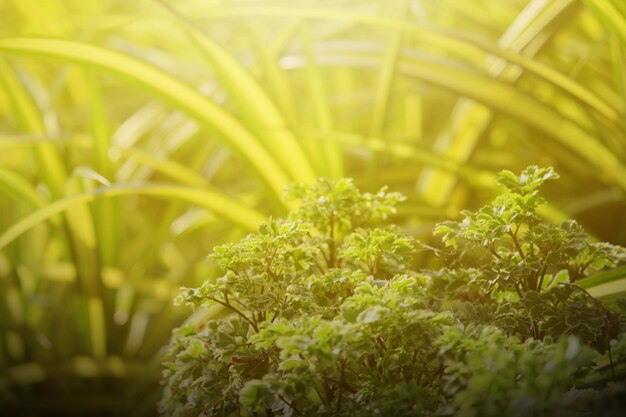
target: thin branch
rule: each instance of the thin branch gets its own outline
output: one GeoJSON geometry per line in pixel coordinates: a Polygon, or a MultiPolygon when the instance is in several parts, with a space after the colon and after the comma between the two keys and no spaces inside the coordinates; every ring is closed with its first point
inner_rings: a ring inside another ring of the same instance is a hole
{"type": "Polygon", "coordinates": [[[539,281],[536,290],[538,291],[536,292],[541,292],[547,268],[547,264],[545,263],[543,263],[542,267],[539,273],[539,281]]]}
{"type": "Polygon", "coordinates": [[[345,365],[346,365],[344,360],[339,360],[340,373],[338,385],[337,407],[337,412],[338,414],[341,410],[341,405],[343,393],[345,374],[345,365]]]}
{"type": "Polygon", "coordinates": [[[328,245],[329,251],[328,268],[332,268],[336,267],[337,257],[336,251],[335,232],[334,227],[335,229],[335,218],[333,213],[331,212],[329,224],[329,230],[328,245]]]}
{"type": "Polygon", "coordinates": [[[518,252],[522,258],[522,259],[526,259],[526,256],[522,249],[520,244],[517,238],[516,234],[509,230],[508,233],[511,237],[518,252]]]}
{"type": "Polygon", "coordinates": [[[518,285],[519,284],[515,284],[514,286],[515,290],[520,298],[520,299],[523,298],[522,292],[521,291],[518,285]]]}
{"type": "Polygon", "coordinates": [[[255,322],[235,307],[230,304],[226,303],[225,302],[212,297],[210,297],[209,300],[213,301],[231,310],[237,314],[249,323],[253,328],[257,333],[258,331],[258,327],[255,322]]]}
{"type": "Polygon", "coordinates": [[[593,263],[595,259],[592,259],[587,262],[579,267],[578,271],[577,271],[579,276],[583,276],[586,269],[593,263]]]}
{"type": "Polygon", "coordinates": [[[272,323],[273,324],[278,316],[279,316],[279,312],[277,310],[273,315],[270,321],[270,323],[272,323]]]}
{"type": "Polygon", "coordinates": [[[494,244],[490,244],[488,247],[488,248],[493,256],[495,256],[497,259],[502,260],[502,257],[498,254],[493,245],[494,244]]]}
{"type": "Polygon", "coordinates": [[[297,407],[291,402],[290,402],[284,398],[280,393],[278,396],[278,398],[282,401],[288,406],[298,415],[303,415],[303,413],[297,409],[297,407]]]}

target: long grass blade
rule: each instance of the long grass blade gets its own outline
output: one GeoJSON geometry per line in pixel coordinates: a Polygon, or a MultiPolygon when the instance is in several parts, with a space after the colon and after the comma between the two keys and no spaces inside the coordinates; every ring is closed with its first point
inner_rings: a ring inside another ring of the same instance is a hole
{"type": "Polygon", "coordinates": [[[626,295],[626,266],[622,266],[613,269],[595,274],[577,281],[576,284],[586,289],[593,296],[607,303],[610,303],[626,295]]]}
{"type": "Polygon", "coordinates": [[[626,16],[622,10],[620,10],[612,0],[583,0],[587,5],[599,15],[602,20],[608,24],[609,28],[617,34],[621,38],[622,42],[626,43],[626,16]]]}
{"type": "MultiPolygon", "coordinates": [[[[421,57],[413,57],[410,62],[400,62],[399,71],[404,75],[422,80],[440,88],[475,100],[496,111],[514,118],[550,137],[563,146],[571,150],[595,169],[605,181],[615,184],[626,191],[626,167],[618,157],[605,147],[603,143],[582,128],[574,121],[563,115],[550,106],[519,90],[510,84],[481,74],[463,70],[453,63],[421,57]],[[516,106],[510,106],[513,101],[516,106]]],[[[332,65],[349,65],[376,68],[376,59],[362,56],[358,57],[341,55],[337,56],[326,56],[326,62],[332,65]]]]}
{"type": "Polygon", "coordinates": [[[285,72],[280,69],[279,64],[279,58],[290,40],[294,38],[303,22],[298,19],[288,23],[281,29],[279,34],[274,37],[269,44],[262,39],[248,26],[246,26],[248,37],[259,60],[259,66],[264,76],[271,96],[274,100],[279,108],[286,122],[291,126],[296,126],[298,120],[296,102],[290,83],[286,76],[285,72]]]}
{"type": "MultiPolygon", "coordinates": [[[[395,79],[396,71],[403,39],[403,32],[397,29],[392,31],[388,36],[386,47],[382,61],[378,78],[376,85],[372,115],[369,131],[371,136],[383,136],[384,129],[390,102],[393,84],[395,79]]],[[[373,153],[368,165],[368,175],[370,183],[375,184],[375,180],[378,162],[377,154],[373,153]]],[[[404,7],[398,7],[400,14],[404,12],[404,7]]]]}
{"type": "Polygon", "coordinates": [[[459,164],[426,148],[416,146],[412,144],[386,140],[380,137],[366,136],[350,132],[333,130],[331,131],[298,129],[298,131],[303,137],[321,141],[335,141],[342,146],[358,148],[365,147],[373,151],[388,155],[395,158],[413,161],[422,165],[436,167],[447,172],[457,175],[469,184],[480,188],[493,189],[497,187],[496,177],[492,172],[482,171],[463,164],[459,164]]]}
{"type": "MultiPolygon", "coordinates": [[[[17,77],[12,69],[4,59],[0,58],[0,83],[12,102],[15,114],[21,126],[25,131],[35,135],[45,135],[46,133],[40,112],[33,100],[17,77]]],[[[42,181],[47,184],[53,196],[57,197],[61,195],[67,175],[66,169],[57,151],[52,143],[43,143],[34,149],[34,152],[42,181]]]]}
{"type": "MultiPolygon", "coordinates": [[[[450,117],[451,123],[438,137],[434,146],[441,153],[462,163],[468,161],[478,144],[480,138],[491,121],[493,115],[490,109],[465,98],[461,98],[458,102],[450,117]]],[[[526,6],[500,38],[499,43],[505,51],[521,52],[546,26],[563,13],[571,6],[573,0],[561,0],[554,2],[532,1],[526,6]]],[[[456,183],[456,177],[445,173],[432,170],[426,170],[420,177],[418,184],[426,200],[436,205],[443,205],[449,198],[456,183]]],[[[504,63],[491,59],[487,61],[487,69],[491,76],[514,81],[521,75],[521,71],[513,71],[504,63]]],[[[520,54],[516,64],[523,62],[525,70],[529,66],[544,76],[551,76],[553,81],[563,81],[563,77],[556,77],[553,71],[541,66],[537,62],[520,54]]],[[[506,53],[509,59],[515,54],[506,53]]],[[[576,82],[565,85],[571,88],[576,82]]],[[[574,91],[580,93],[579,89],[574,91]]]]}
{"type": "Polygon", "coordinates": [[[295,137],[290,131],[284,118],[273,101],[259,84],[241,64],[221,47],[206,36],[191,23],[163,1],[157,0],[176,20],[185,31],[207,61],[216,68],[220,78],[226,85],[229,95],[233,97],[252,125],[258,128],[266,144],[267,149],[272,151],[274,156],[290,175],[294,179],[300,181],[312,181],[316,176],[309,160],[295,137]]]}
{"type": "MultiPolygon", "coordinates": [[[[111,142],[111,135],[104,108],[102,93],[96,74],[89,74],[88,81],[91,109],[91,127],[93,139],[92,156],[95,170],[109,183],[115,180],[114,173],[116,168],[110,156],[111,142]]],[[[121,228],[120,218],[122,210],[115,200],[104,199],[95,203],[93,209],[100,262],[104,266],[115,266],[118,260],[119,232],[121,228]]],[[[95,312],[97,307],[93,307],[95,312]]]]}
{"type": "MultiPolygon", "coordinates": [[[[626,279],[626,266],[622,266],[607,271],[601,272],[585,278],[578,280],[576,283],[583,288],[590,289],[597,286],[624,279],[626,279]]],[[[626,287],[623,289],[626,290],[626,287]]]]}
{"type": "Polygon", "coordinates": [[[615,121],[621,120],[626,109],[623,103],[615,102],[608,103],[604,98],[585,86],[573,80],[566,75],[535,59],[530,54],[519,52],[532,41],[531,35],[536,35],[559,19],[567,17],[572,8],[576,6],[576,0],[563,0],[548,2],[540,1],[542,7],[533,13],[542,15],[538,20],[532,16],[524,16],[525,22],[515,22],[511,27],[516,29],[507,32],[500,44],[493,43],[468,33],[461,33],[423,23],[417,24],[405,20],[380,16],[347,12],[316,7],[283,8],[275,6],[260,8],[249,6],[223,6],[212,11],[210,18],[249,16],[292,17],[326,20],[335,20],[350,21],[364,25],[400,31],[409,38],[436,45],[448,51],[457,53],[461,56],[471,56],[477,53],[487,54],[503,59],[508,63],[517,65],[524,71],[532,74],[552,84],[580,100],[609,119],[615,121]]]}
{"type": "Polygon", "coordinates": [[[131,159],[145,166],[148,166],[156,171],[169,177],[178,183],[192,187],[201,188],[207,186],[208,182],[195,171],[182,164],[170,159],[160,158],[149,152],[134,148],[127,149],[114,149],[113,152],[119,153],[120,158],[131,159]]]}
{"type": "Polygon", "coordinates": [[[541,131],[578,155],[581,159],[586,161],[605,177],[626,191],[626,166],[599,140],[584,130],[575,122],[564,116],[551,107],[521,92],[511,85],[481,75],[463,71],[436,63],[428,64],[423,61],[418,65],[414,64],[403,66],[403,70],[409,75],[422,79],[446,89],[474,99],[497,111],[513,117],[541,131]],[[516,106],[511,106],[510,102],[515,102],[516,106]]]}
{"type": "MultiPolygon", "coordinates": [[[[303,54],[306,59],[305,73],[310,100],[312,113],[314,124],[322,129],[332,129],[334,124],[329,98],[328,87],[323,78],[320,67],[316,61],[312,36],[308,25],[304,25],[301,32],[303,54]]],[[[326,176],[336,178],[341,177],[343,170],[343,163],[340,152],[332,141],[325,142],[315,142],[321,169],[326,176]]]]}
{"type": "MultiPolygon", "coordinates": [[[[69,208],[65,220],[67,227],[66,249],[74,259],[81,278],[82,288],[89,297],[98,297],[100,293],[98,270],[95,254],[95,239],[93,222],[91,214],[84,205],[76,205],[69,208]]],[[[4,61],[0,61],[0,77],[13,102],[16,115],[24,130],[36,135],[43,135],[47,134],[43,116],[30,96],[4,61]]],[[[35,157],[40,174],[41,181],[47,185],[53,198],[58,198],[64,195],[68,189],[77,186],[76,181],[68,181],[65,165],[53,143],[43,143],[34,149],[35,157]]],[[[101,325],[89,330],[91,335],[103,335],[101,325]]],[[[93,344],[94,349],[102,350],[102,346],[97,347],[93,344]]],[[[102,336],[92,339],[102,341],[102,336]]],[[[94,317],[89,313],[89,319],[94,317]]]]}
{"type": "Polygon", "coordinates": [[[73,208],[80,204],[87,203],[105,197],[116,197],[134,195],[143,195],[170,200],[177,200],[207,208],[222,217],[247,230],[254,231],[261,222],[265,220],[265,216],[253,209],[219,192],[206,190],[199,190],[187,187],[168,185],[158,185],[150,184],[132,186],[128,185],[105,187],[96,189],[61,199],[47,205],[27,216],[14,224],[0,235],[0,250],[6,246],[23,233],[40,223],[59,213],[73,208]]]}
{"type": "Polygon", "coordinates": [[[204,126],[217,132],[221,139],[248,162],[261,179],[265,181],[278,199],[282,195],[284,187],[289,181],[282,169],[258,139],[231,115],[212,102],[201,96],[196,90],[148,64],[120,53],[95,46],[73,41],[48,38],[21,37],[0,39],[0,50],[11,53],[46,57],[92,67],[117,77],[158,97],[184,111],[204,126]]]}
{"type": "Polygon", "coordinates": [[[34,187],[22,176],[10,170],[0,167],[0,188],[4,191],[9,193],[17,199],[22,201],[34,208],[38,208],[43,207],[46,203],[45,199],[39,195],[34,187]]]}

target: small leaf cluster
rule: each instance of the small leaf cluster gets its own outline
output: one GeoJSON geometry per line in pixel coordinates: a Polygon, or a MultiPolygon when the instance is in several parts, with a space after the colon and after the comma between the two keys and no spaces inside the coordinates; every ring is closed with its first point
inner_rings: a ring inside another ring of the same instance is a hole
{"type": "Polygon", "coordinates": [[[384,188],[373,194],[360,192],[350,179],[293,185],[286,195],[300,205],[287,219],[271,219],[241,241],[216,247],[209,258],[222,272],[198,288],[183,288],[176,302],[194,307],[221,306],[228,316],[178,328],[173,335],[164,372],[164,395],[159,408],[164,415],[180,417],[195,416],[263,417],[292,416],[512,416],[599,415],[611,416],[626,388],[623,384],[605,384],[606,370],[611,369],[610,381],[615,380],[614,360],[626,362],[622,314],[608,309],[575,284],[581,276],[622,263],[625,250],[611,245],[594,243],[573,220],[557,225],[546,223],[536,213],[542,201],[537,187],[558,175],[550,168],[529,167],[519,177],[505,170],[499,177],[506,191],[476,213],[465,212],[463,221],[438,224],[434,234],[442,235],[453,266],[435,271],[414,269],[415,242],[398,227],[383,224],[405,197],[384,188]],[[598,387],[585,389],[582,385],[599,383],[598,387]],[[593,377],[602,369],[602,379],[593,377]]]}
{"type": "Polygon", "coordinates": [[[518,338],[508,337],[497,328],[489,326],[483,327],[468,326],[464,329],[450,329],[439,341],[446,365],[445,378],[446,382],[445,391],[454,397],[448,408],[458,417],[499,416],[555,416],[570,406],[572,393],[566,395],[578,373],[591,367],[598,354],[593,349],[581,344],[578,338],[571,336],[554,341],[550,336],[540,342],[530,338],[523,342],[518,338]]]}
{"type": "Polygon", "coordinates": [[[496,285],[522,294],[527,291],[541,291],[552,283],[544,280],[551,274],[567,271],[571,283],[591,272],[614,266],[626,260],[626,249],[605,243],[592,242],[580,225],[573,220],[567,220],[559,224],[545,223],[537,213],[537,207],[545,202],[537,190],[545,181],[558,178],[553,168],[541,168],[531,165],[518,176],[509,171],[503,171],[498,174],[498,182],[507,189],[490,204],[481,208],[475,213],[464,211],[462,221],[447,221],[437,225],[434,233],[441,236],[445,245],[454,249],[454,255],[460,255],[459,247],[482,249],[493,266],[487,270],[483,280],[488,291],[496,285]]]}
{"type": "Polygon", "coordinates": [[[512,335],[541,339],[546,336],[557,337],[573,333],[600,351],[606,349],[610,340],[615,337],[620,325],[619,318],[574,283],[582,277],[605,268],[612,268],[626,260],[626,249],[609,244],[593,242],[578,223],[569,219],[559,224],[546,223],[537,213],[537,207],[545,202],[537,190],[545,181],[559,178],[553,169],[531,166],[518,176],[507,170],[498,175],[499,182],[507,189],[491,203],[474,213],[465,211],[461,221],[447,221],[436,226],[434,234],[441,235],[445,245],[450,248],[450,255],[461,259],[468,252],[482,254],[480,268],[460,268],[443,272],[438,283],[440,297],[462,313],[467,320],[481,320],[487,324],[497,325],[512,335]],[[471,301],[481,299],[479,306],[471,301]]]}

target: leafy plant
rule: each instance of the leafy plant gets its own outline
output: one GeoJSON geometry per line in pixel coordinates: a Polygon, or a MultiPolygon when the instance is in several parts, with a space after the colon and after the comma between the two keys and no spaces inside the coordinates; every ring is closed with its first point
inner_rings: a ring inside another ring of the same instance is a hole
{"type": "MultiPolygon", "coordinates": [[[[499,181],[507,190],[477,213],[465,212],[464,221],[439,223],[434,232],[443,236],[446,256],[457,258],[458,268],[416,272],[412,263],[417,243],[396,227],[381,224],[404,198],[383,188],[375,194],[359,192],[351,180],[319,180],[313,184],[298,184],[290,188],[287,195],[300,204],[285,220],[270,220],[239,242],[216,247],[209,258],[224,274],[206,281],[200,288],[184,288],[176,301],[191,306],[220,305],[231,314],[225,319],[190,324],[177,330],[173,336],[164,373],[165,392],[160,405],[162,413],[175,416],[215,415],[238,416],[371,416],[378,415],[411,416],[459,415],[464,416],[538,415],[586,415],[603,397],[602,412],[612,416],[624,386],[603,384],[591,394],[576,388],[594,375],[603,359],[609,357],[612,380],[616,377],[611,349],[623,333],[622,314],[607,308],[574,283],[579,278],[597,270],[614,267],[626,259],[624,248],[592,242],[573,220],[552,226],[536,214],[543,201],[537,190],[547,180],[558,177],[552,168],[528,167],[519,177],[508,171],[500,172],[499,181]]],[[[622,363],[620,352],[614,362],[622,363]]]]}

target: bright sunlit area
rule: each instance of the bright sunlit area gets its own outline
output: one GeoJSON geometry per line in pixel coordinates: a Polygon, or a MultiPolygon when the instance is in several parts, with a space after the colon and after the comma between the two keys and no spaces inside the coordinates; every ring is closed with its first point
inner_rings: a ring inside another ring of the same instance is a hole
{"type": "Polygon", "coordinates": [[[621,417],[626,409],[626,143],[626,2],[617,0],[0,0],[0,416],[188,417],[621,417]]]}

